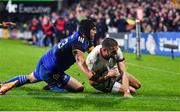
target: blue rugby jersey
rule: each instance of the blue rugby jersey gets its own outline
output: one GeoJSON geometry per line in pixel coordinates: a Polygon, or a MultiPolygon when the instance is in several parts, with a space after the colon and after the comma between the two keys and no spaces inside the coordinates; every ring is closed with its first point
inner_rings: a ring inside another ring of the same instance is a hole
{"type": "Polygon", "coordinates": [[[69,67],[75,63],[75,57],[74,57],[72,52],[74,49],[78,49],[82,51],[83,52],[88,51],[89,48],[93,46],[92,41],[86,39],[80,36],[78,32],[75,32],[74,34],[62,40],[56,45],[47,52],[41,59],[41,62],[42,60],[44,66],[49,70],[53,71],[54,72],[64,71],[68,69],[69,67]]]}

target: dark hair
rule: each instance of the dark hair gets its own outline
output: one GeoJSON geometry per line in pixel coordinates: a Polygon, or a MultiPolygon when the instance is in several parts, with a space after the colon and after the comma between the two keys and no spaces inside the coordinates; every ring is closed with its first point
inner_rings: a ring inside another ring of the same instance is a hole
{"type": "Polygon", "coordinates": [[[97,27],[96,26],[92,20],[88,19],[85,19],[80,22],[78,33],[79,32],[81,36],[84,35],[89,39],[90,37],[90,31],[93,27],[97,27]]]}
{"type": "Polygon", "coordinates": [[[110,49],[116,46],[118,46],[118,45],[117,41],[111,38],[105,38],[102,43],[102,47],[106,49],[110,49]]]}

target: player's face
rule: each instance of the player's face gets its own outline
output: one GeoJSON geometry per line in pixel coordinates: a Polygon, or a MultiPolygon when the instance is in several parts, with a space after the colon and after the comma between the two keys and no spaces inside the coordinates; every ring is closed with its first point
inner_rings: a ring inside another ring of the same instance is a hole
{"type": "Polygon", "coordinates": [[[93,39],[95,38],[96,32],[96,27],[93,27],[90,31],[90,38],[93,39]]]}
{"type": "Polygon", "coordinates": [[[112,57],[115,57],[113,56],[117,54],[118,46],[115,46],[115,47],[105,50],[106,51],[105,55],[106,59],[108,59],[112,57]]]}

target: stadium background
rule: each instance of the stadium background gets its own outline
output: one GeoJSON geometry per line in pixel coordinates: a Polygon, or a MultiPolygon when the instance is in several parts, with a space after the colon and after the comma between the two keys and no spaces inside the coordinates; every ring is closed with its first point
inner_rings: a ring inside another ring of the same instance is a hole
{"type": "Polygon", "coordinates": [[[54,24],[56,19],[60,17],[61,18],[60,31],[61,37],[59,40],[72,33],[77,29],[79,21],[85,18],[90,18],[97,22],[97,39],[96,44],[100,43],[104,37],[108,37],[115,38],[119,43],[125,54],[128,70],[133,74],[141,81],[143,86],[140,91],[136,94],[134,99],[122,99],[120,95],[103,94],[95,90],[89,85],[87,80],[83,75],[79,70],[77,66],[73,66],[71,70],[67,71],[80,81],[84,81],[86,89],[84,93],[68,93],[48,92],[41,90],[44,84],[43,82],[34,86],[30,85],[12,90],[6,96],[0,97],[1,102],[0,105],[0,110],[180,110],[179,106],[180,102],[180,87],[179,83],[180,79],[179,63],[180,49],[180,8],[178,0],[131,0],[94,0],[90,1],[84,0],[61,0],[57,1],[53,0],[0,0],[0,21],[11,21],[16,23],[18,25],[5,28],[0,28],[0,81],[3,81],[15,75],[24,73],[25,74],[31,72],[34,68],[37,61],[52,45],[48,40],[48,48],[44,47],[43,40],[46,35],[42,27],[42,25],[49,21],[54,29],[51,38],[56,38],[57,29],[54,24]],[[143,54],[141,60],[136,60],[135,56],[136,48],[136,19],[141,20],[141,51],[143,54]],[[171,56],[171,49],[164,47],[164,44],[172,44],[178,46],[178,48],[174,50],[175,59],[173,60],[166,56],[171,56]],[[40,103],[44,104],[44,106],[37,105],[40,103]],[[28,64],[24,66],[22,62],[27,63],[28,64]],[[29,105],[33,105],[31,109],[29,105]],[[61,105],[59,107],[53,105],[61,105]],[[24,101],[25,98],[28,102],[24,101]],[[71,101],[70,104],[67,100],[71,101]],[[161,56],[154,55],[156,54],[161,56]]]}

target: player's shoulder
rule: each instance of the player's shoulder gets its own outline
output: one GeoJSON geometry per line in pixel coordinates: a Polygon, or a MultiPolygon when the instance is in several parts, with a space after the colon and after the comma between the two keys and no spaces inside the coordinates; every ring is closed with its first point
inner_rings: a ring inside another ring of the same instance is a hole
{"type": "Polygon", "coordinates": [[[89,54],[88,56],[91,57],[97,57],[97,56],[100,52],[100,48],[102,48],[102,45],[97,45],[89,54]]]}
{"type": "Polygon", "coordinates": [[[119,46],[117,52],[122,54],[122,51],[120,47],[119,46]]]}
{"type": "Polygon", "coordinates": [[[120,47],[119,47],[117,51],[117,56],[118,60],[121,59],[119,60],[124,60],[123,52],[122,51],[120,47]]]}
{"type": "Polygon", "coordinates": [[[98,52],[100,52],[100,50],[102,47],[102,45],[98,45],[94,47],[96,48],[93,49],[93,51],[98,52]]]}
{"type": "Polygon", "coordinates": [[[81,44],[85,43],[86,39],[79,34],[79,32],[76,32],[70,36],[69,39],[70,40],[76,42],[83,43],[81,44]]]}
{"type": "Polygon", "coordinates": [[[79,34],[80,33],[76,32],[74,33],[68,37],[68,40],[74,41],[72,40],[77,40],[79,36],[79,34]]]}

